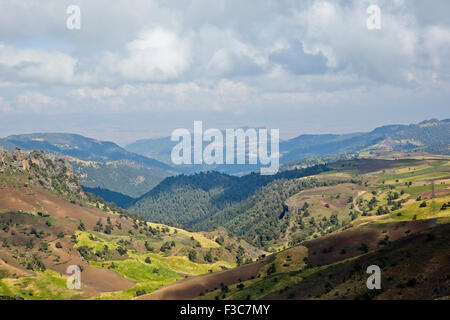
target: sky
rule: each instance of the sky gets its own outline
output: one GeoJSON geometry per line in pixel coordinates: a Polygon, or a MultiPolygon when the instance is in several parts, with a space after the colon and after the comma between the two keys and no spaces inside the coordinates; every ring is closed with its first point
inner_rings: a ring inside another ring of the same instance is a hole
{"type": "Polygon", "coordinates": [[[450,0],[297,1],[291,0],[256,1],[228,0],[171,0],[157,1],[55,0],[33,1],[0,0],[0,137],[12,134],[39,132],[71,132],[124,145],[139,139],[167,136],[176,128],[193,129],[193,120],[202,120],[207,128],[263,127],[279,129],[283,139],[307,133],[344,133],[371,130],[380,125],[417,122],[433,118],[449,118],[450,84],[450,0]],[[367,22],[371,14],[366,11],[371,4],[380,7],[380,29],[368,28],[367,22]],[[80,28],[70,29],[67,25],[76,21],[67,9],[75,4],[80,10],[80,28]]]}

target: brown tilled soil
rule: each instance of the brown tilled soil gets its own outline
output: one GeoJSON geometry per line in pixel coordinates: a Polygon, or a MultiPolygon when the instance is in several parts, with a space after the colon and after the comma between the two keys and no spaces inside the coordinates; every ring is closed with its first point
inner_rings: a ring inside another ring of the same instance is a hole
{"type": "MultiPolygon", "coordinates": [[[[309,255],[309,259],[313,266],[326,265],[349,258],[361,255],[362,251],[358,249],[363,242],[368,245],[371,253],[375,250],[382,250],[391,242],[398,240],[402,240],[411,235],[429,231],[437,225],[434,220],[426,220],[422,221],[400,222],[385,224],[374,224],[359,226],[343,231],[337,232],[321,238],[302,244],[308,248],[309,255]],[[387,244],[379,244],[380,240],[385,240],[386,236],[390,238],[387,244]],[[324,249],[328,249],[332,248],[331,252],[325,252],[324,249]],[[344,254],[341,250],[346,249],[344,254]]],[[[151,300],[169,299],[182,300],[187,300],[195,298],[201,295],[219,288],[223,284],[228,286],[239,282],[239,280],[246,280],[256,275],[260,268],[274,260],[277,254],[275,254],[255,263],[219,273],[211,274],[188,279],[171,284],[152,293],[136,299],[151,300]]],[[[318,284],[314,283],[309,290],[312,292],[317,289],[318,284]]],[[[268,298],[276,298],[279,296],[275,295],[268,298]]],[[[283,300],[289,297],[283,296],[283,300]]]]}
{"type": "MultiPolygon", "coordinates": [[[[69,265],[82,265],[82,290],[89,296],[105,292],[124,290],[132,287],[135,283],[110,270],[96,268],[83,261],[78,251],[74,248],[69,236],[75,232],[78,225],[77,220],[82,220],[87,227],[92,229],[100,217],[105,221],[107,216],[110,216],[113,224],[121,218],[109,215],[99,209],[82,207],[60,198],[44,190],[37,188],[16,188],[10,186],[0,188],[0,208],[5,211],[16,212],[20,211],[32,213],[43,212],[60,219],[53,223],[51,227],[45,226],[41,220],[38,226],[35,220],[40,218],[29,215],[21,215],[9,214],[18,224],[20,229],[34,227],[52,235],[49,244],[53,255],[42,256],[42,261],[47,267],[64,275],[69,265]],[[56,240],[56,235],[61,231],[68,235],[64,238],[56,240]],[[55,248],[56,241],[62,243],[62,248],[55,248]],[[55,261],[56,256],[60,256],[59,261],[55,261]]],[[[8,264],[1,263],[0,268],[7,271],[11,275],[30,275],[34,274],[16,261],[7,250],[0,250],[0,261],[7,260],[8,264]]],[[[15,243],[23,245],[18,249],[23,250],[28,237],[17,230],[14,236],[5,233],[6,237],[2,236],[0,240],[4,238],[11,244],[15,243]]],[[[28,251],[30,253],[37,252],[37,248],[28,251]]],[[[122,225],[129,222],[121,221],[122,225]]]]}
{"type": "Polygon", "coordinates": [[[357,256],[364,253],[359,249],[363,243],[367,245],[370,251],[381,248],[386,244],[380,244],[380,242],[386,239],[391,242],[415,233],[430,229],[436,224],[434,220],[420,220],[416,221],[399,222],[382,224],[371,224],[358,227],[354,227],[341,232],[337,232],[314,240],[309,241],[304,244],[309,250],[309,260],[314,265],[326,265],[341,260],[357,256]]]}
{"type": "Polygon", "coordinates": [[[83,220],[85,225],[92,230],[99,218],[105,219],[108,215],[100,210],[92,208],[80,207],[79,205],[73,204],[46,191],[36,188],[21,188],[17,189],[13,187],[9,186],[8,187],[0,189],[0,208],[8,210],[17,211],[21,210],[25,212],[33,212],[42,211],[50,213],[53,216],[57,218],[65,218],[67,217],[78,220],[83,220]]]}
{"type": "Polygon", "coordinates": [[[274,258],[268,257],[257,262],[241,266],[230,270],[196,277],[176,282],[168,286],[162,288],[150,294],[142,296],[135,299],[142,300],[188,300],[193,299],[203,294],[220,288],[222,284],[228,286],[237,283],[241,280],[244,281],[256,276],[259,269],[274,258]]]}
{"type": "Polygon", "coordinates": [[[450,224],[445,225],[435,225],[433,229],[411,235],[405,238],[401,238],[390,245],[389,249],[372,252],[357,259],[332,266],[308,277],[293,287],[283,292],[270,294],[265,299],[378,299],[394,300],[399,299],[403,300],[414,299],[437,299],[450,296],[450,224]],[[380,267],[381,273],[381,290],[368,290],[366,283],[368,276],[366,270],[369,265],[376,265],[380,267]]]}

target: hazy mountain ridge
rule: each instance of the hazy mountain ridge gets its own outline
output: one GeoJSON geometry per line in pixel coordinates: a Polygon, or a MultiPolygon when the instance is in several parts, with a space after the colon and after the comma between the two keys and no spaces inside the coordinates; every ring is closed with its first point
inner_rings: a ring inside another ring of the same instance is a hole
{"type": "Polygon", "coordinates": [[[175,169],[166,164],[150,158],[129,152],[112,142],[101,141],[75,134],[57,133],[35,133],[37,134],[15,135],[0,139],[0,146],[7,150],[13,150],[17,148],[28,150],[33,150],[37,149],[57,155],[71,163],[82,184],[90,188],[101,188],[125,194],[131,197],[137,197],[147,192],[165,178],[176,173],[175,169]]]}
{"type": "Polygon", "coordinates": [[[0,144],[7,150],[11,150],[13,146],[28,150],[39,149],[48,152],[57,153],[81,159],[87,161],[109,161],[128,160],[148,166],[156,167],[167,170],[174,170],[170,166],[156,160],[132,153],[119,146],[113,142],[105,141],[101,141],[76,134],[60,133],[36,133],[32,134],[13,135],[0,139],[0,144]]]}
{"type": "MultiPolygon", "coordinates": [[[[440,120],[433,119],[424,121],[418,124],[402,125],[387,125],[376,128],[370,132],[365,132],[345,134],[306,134],[284,141],[280,142],[280,163],[286,163],[302,159],[324,156],[353,153],[368,150],[425,151],[446,154],[450,153],[448,146],[450,142],[450,119],[440,120]]],[[[170,153],[176,142],[172,142],[168,136],[163,138],[139,140],[124,147],[128,150],[140,154],[153,157],[170,164],[170,153]]],[[[233,174],[249,172],[259,170],[258,166],[217,165],[207,166],[188,166],[184,165],[176,167],[185,172],[212,170],[233,174]]]]}
{"type": "MultiPolygon", "coordinates": [[[[60,155],[72,164],[78,177],[83,185],[94,190],[105,189],[134,198],[140,197],[156,186],[167,177],[182,172],[190,174],[194,173],[214,170],[219,172],[237,175],[243,175],[260,169],[259,165],[188,165],[176,166],[176,170],[170,166],[170,155],[172,148],[176,143],[171,141],[169,137],[145,140],[140,140],[123,148],[112,142],[104,142],[74,134],[44,133],[14,135],[0,139],[0,146],[8,150],[12,150],[17,147],[24,149],[39,149],[60,155]],[[148,156],[155,157],[161,161],[148,158],[148,156]]],[[[362,151],[379,150],[390,150],[412,152],[420,150],[437,154],[450,154],[449,146],[450,140],[450,119],[440,121],[433,119],[410,125],[388,125],[379,127],[367,133],[302,135],[289,140],[280,142],[280,161],[284,166],[293,164],[302,163],[304,159],[335,158],[355,154],[362,151]]],[[[316,164],[324,163],[319,160],[316,164]]]]}

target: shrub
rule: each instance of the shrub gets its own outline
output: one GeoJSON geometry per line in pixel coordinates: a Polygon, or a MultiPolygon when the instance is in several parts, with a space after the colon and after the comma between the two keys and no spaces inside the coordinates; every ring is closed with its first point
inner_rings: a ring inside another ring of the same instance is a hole
{"type": "Polygon", "coordinates": [[[267,269],[267,274],[270,275],[275,273],[276,272],[276,268],[275,264],[271,264],[268,270],[267,269]]]}
{"type": "Polygon", "coordinates": [[[127,253],[127,249],[120,246],[120,247],[117,248],[118,253],[121,255],[125,255],[127,253]]]}
{"type": "Polygon", "coordinates": [[[140,290],[137,290],[136,292],[136,296],[146,295],[144,294],[146,294],[146,290],[144,289],[140,290]]]}
{"type": "Polygon", "coordinates": [[[197,256],[197,254],[195,250],[191,250],[188,255],[189,260],[194,261],[195,261],[195,260],[197,256]]]}
{"type": "Polygon", "coordinates": [[[86,229],[85,225],[84,225],[83,221],[80,221],[79,223],[78,230],[83,231],[87,230],[86,229]]]}
{"type": "Polygon", "coordinates": [[[369,248],[367,244],[363,243],[362,243],[359,249],[361,251],[365,253],[367,253],[369,250],[369,248]]]}
{"type": "Polygon", "coordinates": [[[211,252],[212,251],[210,251],[206,253],[204,257],[204,260],[210,263],[212,263],[213,259],[211,252]]]}

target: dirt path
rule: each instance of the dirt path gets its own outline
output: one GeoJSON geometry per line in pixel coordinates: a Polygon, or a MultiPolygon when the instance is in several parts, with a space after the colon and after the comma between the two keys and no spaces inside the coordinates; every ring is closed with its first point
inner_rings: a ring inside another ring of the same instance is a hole
{"type": "Polygon", "coordinates": [[[357,195],[353,200],[353,205],[356,210],[360,213],[364,212],[359,208],[357,201],[358,198],[366,193],[368,191],[359,191],[357,195]]]}

